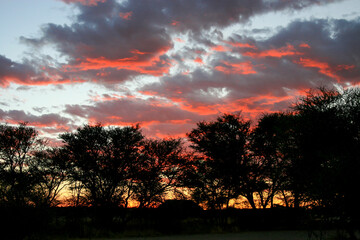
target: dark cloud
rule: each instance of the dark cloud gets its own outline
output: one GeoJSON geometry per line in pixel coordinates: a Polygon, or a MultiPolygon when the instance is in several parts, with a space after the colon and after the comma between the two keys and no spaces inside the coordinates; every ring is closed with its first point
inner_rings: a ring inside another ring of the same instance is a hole
{"type": "MultiPolygon", "coordinates": [[[[216,115],[212,114],[205,114],[203,115],[183,109],[172,102],[165,102],[155,97],[151,97],[146,100],[135,98],[122,98],[113,100],[94,102],[93,105],[66,105],[65,113],[75,116],[85,118],[91,123],[101,123],[105,125],[129,125],[139,123],[142,128],[143,133],[147,136],[156,137],[166,137],[170,136],[175,137],[184,137],[186,132],[188,132],[195,127],[195,123],[210,118],[215,118],[216,115]]],[[[111,96],[105,96],[102,97],[111,99],[111,96]]]]}
{"type": "Polygon", "coordinates": [[[9,59],[4,56],[0,55],[0,84],[3,88],[9,85],[9,83],[13,81],[19,83],[27,83],[30,81],[30,77],[36,76],[36,72],[34,68],[27,64],[17,63],[9,59]]]}
{"type": "Polygon", "coordinates": [[[65,126],[71,123],[72,122],[70,119],[66,118],[54,113],[46,114],[39,115],[39,116],[31,114],[21,110],[11,110],[5,111],[0,109],[0,119],[5,122],[10,122],[8,123],[16,124],[20,122],[28,122],[28,124],[32,126],[43,127],[54,127],[65,126]]]}
{"type": "Polygon", "coordinates": [[[320,20],[304,21],[299,21],[291,23],[290,25],[283,29],[277,34],[263,43],[264,45],[283,46],[287,43],[296,44],[307,43],[312,49],[308,51],[315,57],[321,58],[325,60],[329,60],[334,63],[351,64],[359,64],[360,48],[358,44],[360,40],[360,19],[351,21],[345,20],[340,20],[318,19],[320,20]]]}
{"type": "MultiPolygon", "coordinates": [[[[75,78],[71,79],[66,77],[66,74],[63,74],[60,70],[55,67],[51,67],[49,63],[43,61],[47,59],[45,57],[41,59],[23,59],[22,63],[12,61],[4,56],[0,54],[0,87],[7,87],[11,82],[16,83],[22,85],[39,85],[62,84],[78,82],[83,81],[75,78]]],[[[28,90],[27,86],[22,86],[17,90],[28,90]]]]}
{"type": "Polygon", "coordinates": [[[88,119],[88,120],[110,124],[122,123],[126,124],[139,122],[146,125],[154,122],[161,123],[165,123],[188,122],[193,123],[203,118],[197,114],[182,109],[170,102],[164,102],[154,98],[150,98],[146,100],[135,98],[122,98],[114,100],[94,102],[94,105],[66,105],[66,113],[88,119]]]}
{"type": "Polygon", "coordinates": [[[167,73],[171,65],[170,59],[164,54],[173,47],[172,33],[189,32],[192,40],[208,45],[212,44],[209,36],[222,38],[222,33],[215,29],[210,33],[203,32],[213,27],[224,27],[238,22],[246,21],[253,15],[267,12],[287,9],[292,10],[298,10],[312,5],[327,4],[335,0],[315,0],[289,1],[277,0],[273,1],[257,0],[231,0],[227,1],[209,0],[199,0],[190,2],[179,0],[134,1],[98,0],[62,0],[67,3],[76,3],[79,13],[71,25],[46,24],[42,29],[43,36],[39,38],[21,38],[23,42],[35,47],[48,44],[54,45],[59,52],[68,58],[68,64],[62,67],[71,80],[81,74],[83,79],[108,84],[125,81],[133,76],[142,75],[160,76],[167,73]]]}
{"type": "MultiPolygon", "coordinates": [[[[118,1],[114,0],[61,0],[66,3],[73,4],[77,10],[71,25],[44,24],[38,38],[21,37],[21,41],[37,52],[41,47],[48,46],[55,48],[63,58],[63,63],[44,55],[31,55],[19,63],[0,55],[0,86],[4,87],[13,82],[23,85],[58,84],[90,81],[111,88],[137,76],[146,75],[155,76],[160,81],[137,88],[138,92],[147,95],[148,99],[132,97],[129,89],[126,96],[107,94],[100,96],[88,105],[68,104],[64,112],[75,118],[84,118],[91,122],[119,125],[139,122],[148,134],[159,136],[166,134],[180,135],[189,130],[199,121],[211,118],[222,112],[243,111],[246,117],[252,118],[262,112],[282,110],[289,105],[298,92],[321,85],[359,83],[360,35],[360,20],[347,21],[326,19],[294,22],[274,32],[268,28],[239,31],[225,40],[222,29],[236,23],[245,23],[255,15],[278,11],[295,11],[314,5],[328,4],[336,0],[303,0],[295,1],[273,0],[199,0],[195,1],[171,0],[118,1]],[[185,45],[179,50],[174,48],[178,41],[185,45]],[[260,40],[255,38],[256,33],[264,35],[260,40]]],[[[19,110],[0,111],[0,119],[11,122],[25,121],[43,128],[44,132],[52,134],[60,130],[69,130],[65,126],[73,126],[74,121],[56,114],[42,114],[45,109],[37,107],[32,110],[42,115],[35,115],[19,110]]],[[[17,90],[29,90],[28,86],[22,86],[17,90]]]]}
{"type": "Polygon", "coordinates": [[[84,5],[95,6],[99,3],[97,2],[104,2],[107,0],[60,0],[68,4],[73,3],[83,4],[84,5]]]}
{"type": "MultiPolygon", "coordinates": [[[[314,20],[312,21],[297,21],[279,30],[277,34],[267,39],[260,41],[244,36],[234,35],[229,39],[223,41],[227,51],[211,52],[212,56],[205,71],[202,66],[187,75],[180,74],[173,76],[163,76],[159,82],[150,84],[139,90],[143,92],[168,98],[179,102],[185,107],[191,107],[199,112],[203,109],[228,109],[232,107],[236,110],[242,109],[246,111],[261,109],[268,111],[282,110],[291,104],[294,99],[287,96],[297,90],[301,93],[305,89],[328,85],[339,84],[345,86],[349,82],[355,84],[360,80],[359,64],[360,54],[358,42],[360,42],[360,20],[349,21],[343,20],[314,20]],[[224,90],[227,94],[222,95],[220,90],[224,90]],[[214,89],[219,92],[214,95],[214,89]]],[[[178,60],[185,56],[187,52],[179,53],[178,60]]]]}

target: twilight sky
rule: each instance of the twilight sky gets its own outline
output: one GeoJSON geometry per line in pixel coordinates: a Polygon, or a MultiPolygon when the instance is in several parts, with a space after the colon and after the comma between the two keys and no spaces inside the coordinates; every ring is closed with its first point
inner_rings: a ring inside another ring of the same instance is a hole
{"type": "Polygon", "coordinates": [[[354,0],[126,0],[0,0],[0,121],[12,124],[24,121],[37,128],[42,135],[56,140],[58,133],[72,130],[86,123],[98,123],[122,126],[140,122],[145,135],[152,137],[182,136],[193,128],[198,121],[213,119],[221,113],[242,111],[245,117],[255,120],[263,113],[284,110],[308,89],[323,86],[351,87],[360,84],[360,0],[354,0]]]}

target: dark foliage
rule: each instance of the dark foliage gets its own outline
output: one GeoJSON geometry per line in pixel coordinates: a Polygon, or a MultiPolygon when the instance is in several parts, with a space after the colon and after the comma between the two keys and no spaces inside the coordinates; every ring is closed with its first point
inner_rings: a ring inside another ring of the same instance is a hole
{"type": "Polygon", "coordinates": [[[200,203],[205,203],[210,209],[219,209],[224,205],[228,206],[230,199],[236,198],[240,195],[246,197],[251,207],[256,208],[253,193],[263,186],[259,174],[257,162],[249,155],[250,122],[242,119],[240,115],[224,114],[215,121],[211,122],[201,122],[197,124],[197,128],[193,129],[188,135],[188,137],[192,143],[191,147],[195,149],[203,158],[198,161],[196,166],[195,181],[193,188],[192,195],[195,200],[200,203]]]}

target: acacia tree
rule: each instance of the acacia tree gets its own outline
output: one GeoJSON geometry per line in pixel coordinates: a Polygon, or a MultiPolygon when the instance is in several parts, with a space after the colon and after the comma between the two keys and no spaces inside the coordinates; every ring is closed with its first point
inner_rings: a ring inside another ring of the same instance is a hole
{"type": "MultiPolygon", "coordinates": [[[[342,216],[347,226],[355,225],[358,230],[360,220],[358,215],[359,209],[357,192],[354,187],[360,184],[359,178],[360,172],[360,89],[356,88],[348,89],[343,91],[320,88],[319,90],[312,90],[295,105],[294,109],[301,123],[299,126],[299,148],[303,155],[303,160],[299,166],[301,170],[307,174],[303,178],[303,190],[308,198],[314,205],[334,209],[342,216]]],[[[349,228],[352,238],[356,239],[353,231],[349,228]]]]}
{"type": "Polygon", "coordinates": [[[300,193],[298,189],[299,182],[296,173],[297,162],[301,156],[299,153],[298,148],[296,134],[296,116],[292,113],[279,112],[279,113],[264,114],[259,120],[257,125],[252,132],[251,143],[251,149],[254,158],[258,159],[261,176],[264,181],[266,188],[262,189],[258,194],[262,207],[265,208],[269,205],[273,206],[273,199],[277,194],[281,194],[286,207],[290,207],[292,205],[297,207],[300,202],[300,193]],[[289,197],[288,193],[292,194],[289,197]]]}
{"type": "Polygon", "coordinates": [[[192,188],[193,190],[193,198],[201,202],[206,202],[209,208],[219,208],[224,204],[228,206],[230,199],[240,196],[244,196],[248,201],[252,208],[256,208],[254,197],[254,192],[259,190],[261,183],[259,178],[258,165],[249,155],[248,146],[250,131],[250,122],[242,119],[240,115],[224,114],[215,121],[205,122],[205,121],[197,123],[197,128],[193,129],[187,136],[192,143],[191,147],[201,154],[203,159],[198,162],[196,170],[197,180],[192,188]]]}
{"type": "Polygon", "coordinates": [[[354,201],[355,197],[354,192],[350,186],[359,181],[358,180],[360,161],[360,90],[355,88],[346,90],[342,92],[334,90],[321,89],[318,91],[311,91],[295,105],[295,110],[301,119],[303,128],[301,130],[301,149],[304,154],[304,164],[310,166],[309,173],[309,181],[306,182],[307,191],[313,199],[322,205],[330,205],[345,201],[354,201]]]}
{"type": "Polygon", "coordinates": [[[80,188],[84,189],[85,196],[91,206],[106,207],[124,205],[127,182],[131,180],[130,170],[137,161],[139,156],[139,152],[143,138],[138,126],[125,127],[105,128],[99,124],[94,126],[86,125],[75,132],[62,134],[60,137],[64,143],[64,150],[70,163],[68,173],[73,183],[81,184],[80,188]]]}
{"type": "Polygon", "coordinates": [[[36,180],[35,191],[34,198],[36,198],[36,206],[57,206],[60,202],[58,198],[60,192],[66,185],[67,176],[66,172],[68,168],[68,162],[66,161],[66,157],[62,149],[58,148],[49,148],[44,150],[36,152],[30,166],[29,170],[32,174],[36,180]]]}
{"type": "Polygon", "coordinates": [[[139,201],[139,208],[156,206],[159,203],[163,202],[167,193],[176,191],[176,189],[180,184],[180,179],[183,175],[183,171],[187,163],[186,156],[182,144],[181,139],[169,139],[153,140],[152,139],[144,141],[139,162],[138,170],[134,178],[135,183],[134,199],[139,201]]]}
{"type": "Polygon", "coordinates": [[[33,128],[26,126],[26,123],[21,123],[17,126],[12,126],[4,124],[0,126],[0,201],[4,204],[14,206],[24,206],[34,204],[34,189],[37,183],[29,168],[32,163],[34,155],[34,152],[38,150],[44,146],[44,142],[38,136],[37,131],[33,128]]]}

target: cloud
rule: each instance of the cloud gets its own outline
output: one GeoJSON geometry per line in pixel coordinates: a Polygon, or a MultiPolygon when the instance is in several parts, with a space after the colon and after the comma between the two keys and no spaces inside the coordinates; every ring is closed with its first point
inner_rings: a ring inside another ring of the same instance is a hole
{"type": "Polygon", "coordinates": [[[247,118],[255,119],[260,113],[283,110],[289,106],[296,96],[306,89],[323,85],[358,83],[360,78],[359,64],[360,20],[349,20],[313,19],[305,21],[297,20],[274,31],[266,28],[235,32],[229,38],[223,31],[225,27],[248,22],[255,15],[278,11],[296,11],[307,7],[337,2],[332,0],[271,1],[257,0],[199,0],[195,1],[169,0],[120,1],[114,0],[61,0],[77,9],[72,23],[67,25],[45,24],[41,29],[41,35],[37,37],[21,37],[21,42],[26,44],[35,52],[43,47],[53,47],[62,57],[62,63],[43,55],[38,57],[32,56],[18,63],[0,55],[0,85],[5,88],[12,82],[22,85],[19,89],[28,90],[27,85],[60,84],[89,81],[110,88],[116,92],[93,96],[89,104],[66,103],[64,114],[70,115],[73,119],[61,117],[57,114],[42,114],[42,107],[33,108],[37,115],[18,110],[0,111],[0,117],[5,121],[28,121],[50,133],[74,124],[74,118],[83,118],[91,122],[101,122],[107,125],[125,125],[140,122],[147,133],[157,136],[168,134],[178,136],[194,127],[196,122],[211,118],[223,112],[242,111],[247,118]],[[141,83],[127,90],[127,96],[115,91],[126,87],[134,78],[141,83]],[[148,83],[143,76],[152,76],[155,80],[148,83]],[[260,32],[265,36],[261,39],[254,37],[260,32]]]}
{"type": "Polygon", "coordinates": [[[65,112],[70,114],[100,122],[112,124],[119,123],[126,124],[138,122],[142,123],[146,125],[153,122],[161,122],[192,121],[193,119],[198,117],[197,115],[179,108],[171,102],[164,102],[155,98],[150,98],[146,100],[135,98],[120,98],[116,99],[112,98],[108,101],[98,101],[94,102],[94,105],[67,105],[65,112]]]}
{"type": "MultiPolygon", "coordinates": [[[[214,51],[206,58],[201,59],[204,64],[187,73],[161,77],[160,81],[146,85],[140,89],[142,93],[165,98],[177,103],[183,109],[198,114],[215,114],[219,112],[236,111],[242,110],[246,114],[251,117],[262,112],[276,111],[285,109],[294,102],[296,97],[306,89],[326,85],[331,86],[336,83],[344,84],[358,82],[360,78],[359,66],[360,52],[357,44],[360,40],[360,24],[359,20],[350,21],[340,20],[314,20],[310,21],[296,21],[281,29],[274,35],[266,39],[260,40],[251,39],[251,36],[234,35],[227,39],[218,40],[226,45],[228,51],[214,51]]],[[[180,59],[192,52],[190,48],[179,55],[180,59]]],[[[208,48],[216,50],[218,45],[209,44],[208,48]]]]}
{"type": "Polygon", "coordinates": [[[89,6],[95,6],[100,2],[104,2],[107,0],[60,0],[68,4],[73,3],[78,3],[89,6]]]}
{"type": "Polygon", "coordinates": [[[87,119],[91,123],[95,123],[100,122],[105,125],[129,125],[139,123],[145,129],[147,133],[153,136],[159,136],[162,134],[166,134],[161,129],[165,130],[165,126],[169,127],[167,130],[170,135],[176,136],[190,130],[195,126],[195,123],[204,119],[210,116],[204,116],[182,109],[172,102],[164,101],[156,97],[151,97],[147,100],[136,98],[116,98],[105,95],[100,99],[103,101],[94,101],[92,105],[79,105],[75,104],[71,105],[66,105],[65,113],[87,119]]]}
{"type": "MultiPolygon", "coordinates": [[[[200,0],[190,3],[178,0],[160,0],[155,3],[149,0],[143,1],[87,0],[62,0],[66,3],[75,3],[79,11],[71,25],[45,24],[42,29],[42,37],[36,38],[30,38],[22,37],[22,42],[34,47],[49,45],[55,46],[60,54],[67,57],[68,61],[60,70],[70,79],[80,79],[105,84],[120,83],[139,75],[163,76],[167,74],[171,66],[171,59],[167,56],[167,52],[172,49],[177,38],[173,40],[172,35],[176,33],[184,33],[191,32],[192,41],[204,41],[201,36],[205,31],[215,27],[222,28],[235,23],[248,21],[251,16],[277,10],[298,10],[312,5],[327,4],[335,0],[314,0],[291,1],[231,0],[227,1],[209,0],[200,0]]],[[[228,47],[221,45],[214,45],[213,51],[226,51],[228,47]]],[[[254,48],[248,43],[240,45],[231,41],[232,47],[241,47],[254,48]]],[[[196,62],[201,63],[200,58],[194,57],[196,62]]]]}
{"type": "MultiPolygon", "coordinates": [[[[244,52],[243,54],[244,56],[248,56],[254,58],[261,58],[268,57],[281,58],[285,56],[302,55],[304,54],[301,52],[296,51],[295,47],[293,45],[287,44],[288,45],[275,49],[269,49],[262,51],[254,51],[244,52]]],[[[302,47],[304,46],[303,44],[302,47]]]]}
{"type": "Polygon", "coordinates": [[[246,62],[232,63],[224,61],[223,60],[222,65],[220,65],[215,67],[216,70],[219,71],[223,72],[227,74],[241,74],[245,75],[250,74],[255,74],[256,72],[253,67],[251,63],[252,62],[246,62]]]}
{"type": "MultiPolygon", "coordinates": [[[[9,59],[4,56],[0,55],[0,87],[8,87],[10,83],[16,83],[22,85],[36,85],[65,84],[77,82],[83,82],[83,80],[77,79],[71,79],[67,78],[60,72],[56,69],[52,67],[45,65],[45,63],[32,60],[24,59],[22,63],[15,62],[9,59]]],[[[26,88],[23,88],[24,91],[26,88]]]]}
{"type": "Polygon", "coordinates": [[[30,113],[26,113],[25,111],[21,110],[11,110],[5,111],[0,109],[0,118],[1,120],[12,124],[16,124],[20,122],[27,122],[30,126],[43,127],[48,127],[63,128],[71,123],[71,120],[54,113],[44,114],[38,116],[30,113]]]}
{"type": "Polygon", "coordinates": [[[344,70],[346,71],[351,70],[355,68],[355,65],[338,65],[333,67],[329,65],[329,64],[325,62],[321,62],[313,59],[305,58],[300,58],[300,59],[297,63],[305,67],[314,68],[318,69],[318,72],[331,78],[335,79],[339,82],[341,82],[342,78],[336,73],[344,70]]]}

